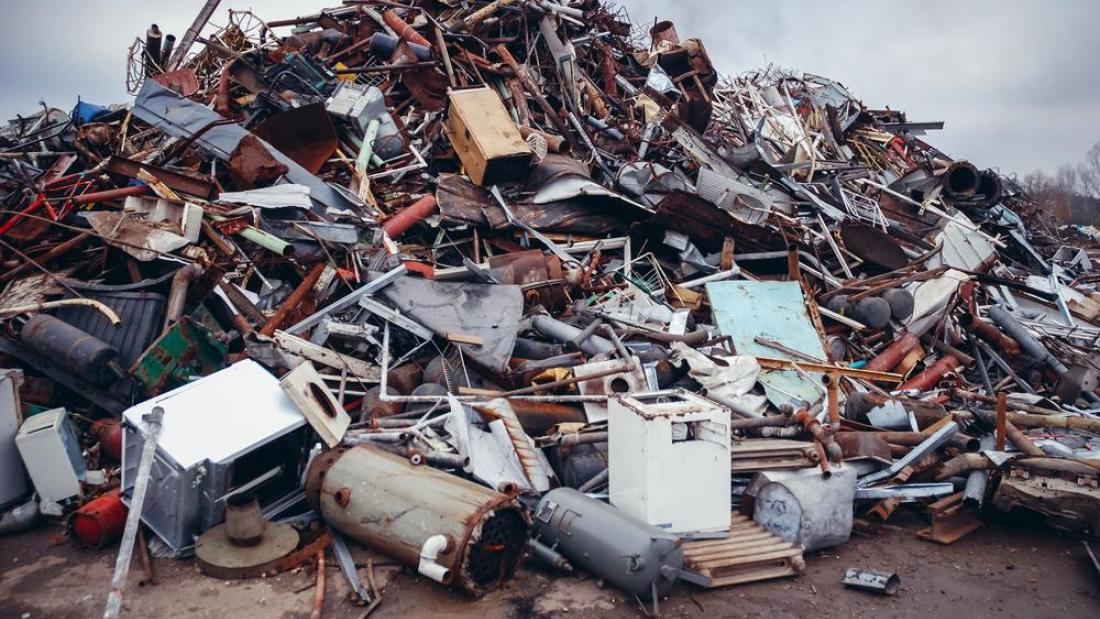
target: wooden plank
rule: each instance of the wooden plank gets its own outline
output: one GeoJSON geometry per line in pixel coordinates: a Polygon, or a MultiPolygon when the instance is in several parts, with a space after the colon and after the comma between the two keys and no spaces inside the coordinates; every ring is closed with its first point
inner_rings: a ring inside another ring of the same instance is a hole
{"type": "Polygon", "coordinates": [[[481,336],[466,334],[455,332],[449,332],[445,334],[445,339],[452,343],[473,345],[480,346],[484,345],[484,340],[481,336]]]}
{"type": "Polygon", "coordinates": [[[790,548],[794,547],[792,544],[772,536],[762,538],[741,543],[728,545],[697,549],[693,549],[689,552],[685,550],[684,553],[686,558],[690,558],[694,560],[705,556],[746,549],[760,548],[766,546],[775,545],[786,548],[790,548]]]}
{"type": "MultiPolygon", "coordinates": [[[[773,538],[773,534],[767,531],[747,531],[723,540],[716,540],[715,542],[699,543],[699,545],[691,544],[690,550],[720,547],[735,547],[741,544],[761,539],[773,538]]],[[[689,552],[689,547],[686,543],[683,547],[685,553],[689,552]]]]}
{"type": "Polygon", "coordinates": [[[736,549],[729,549],[700,556],[691,556],[691,564],[702,566],[725,565],[729,559],[738,559],[746,557],[755,559],[760,556],[776,553],[786,553],[781,556],[793,556],[801,553],[800,549],[791,548],[789,544],[771,542],[760,545],[736,549]]]}
{"type": "Polygon", "coordinates": [[[729,576],[712,577],[710,587],[720,587],[771,579],[794,575],[800,571],[789,565],[784,564],[761,570],[755,570],[741,574],[729,576]]]}
{"type": "Polygon", "coordinates": [[[822,363],[801,360],[795,361],[763,357],[756,357],[760,366],[765,369],[794,369],[795,365],[806,371],[825,372],[833,372],[841,375],[877,381],[897,383],[901,382],[903,378],[900,374],[865,370],[822,363]]]}
{"type": "Polygon", "coordinates": [[[712,560],[701,562],[696,567],[703,568],[730,567],[740,565],[748,565],[758,562],[779,559],[783,559],[802,554],[800,549],[794,548],[762,554],[724,560],[712,560]]]}
{"type": "Polygon", "coordinates": [[[767,536],[738,542],[734,544],[697,549],[688,550],[684,550],[685,558],[697,561],[700,557],[730,552],[735,552],[745,548],[754,548],[763,545],[778,545],[777,547],[800,550],[800,547],[794,545],[774,536],[767,536]]]}

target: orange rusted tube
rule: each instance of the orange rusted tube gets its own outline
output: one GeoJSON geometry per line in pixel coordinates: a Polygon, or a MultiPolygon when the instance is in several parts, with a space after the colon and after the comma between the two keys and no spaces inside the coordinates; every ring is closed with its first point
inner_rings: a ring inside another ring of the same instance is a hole
{"type": "Polygon", "coordinates": [[[960,319],[961,324],[969,331],[973,333],[1009,358],[1014,358],[1020,355],[1021,351],[1019,344],[1012,338],[998,329],[995,325],[969,314],[963,314],[960,319]]]}
{"type": "Polygon", "coordinates": [[[383,224],[383,229],[389,237],[395,238],[400,236],[417,222],[434,213],[437,207],[436,198],[432,195],[428,195],[397,213],[383,224]]]}
{"type": "Polygon", "coordinates": [[[398,36],[412,43],[427,47],[431,47],[431,43],[421,35],[409,24],[402,19],[393,9],[384,12],[382,16],[385,23],[396,32],[398,36]]]}
{"type": "Polygon", "coordinates": [[[261,334],[269,337],[282,326],[291,312],[298,308],[309,292],[319,279],[325,267],[325,263],[317,263],[300,284],[287,298],[275,313],[260,330],[261,334]]]}
{"type": "Polygon", "coordinates": [[[805,409],[801,409],[793,414],[791,420],[800,425],[813,436],[813,438],[823,446],[829,458],[837,462],[841,461],[843,454],[839,444],[834,441],[832,437],[826,430],[809,411],[805,409]]]}
{"type": "Polygon", "coordinates": [[[897,387],[898,391],[914,390],[922,391],[930,389],[936,385],[948,372],[958,367],[959,363],[958,359],[954,356],[949,354],[942,357],[922,372],[914,376],[897,387]]]}
{"type": "Polygon", "coordinates": [[[827,409],[828,413],[827,417],[830,424],[836,424],[840,422],[839,401],[839,386],[836,374],[828,373],[823,376],[823,382],[825,383],[827,394],[827,409]]]}
{"type": "Polygon", "coordinates": [[[317,556],[317,563],[316,586],[314,600],[310,618],[313,619],[321,619],[323,615],[326,582],[325,573],[326,565],[324,549],[318,551],[317,556]]]}
{"type": "Polygon", "coordinates": [[[1007,415],[1007,394],[1003,392],[998,392],[996,397],[997,399],[996,421],[995,448],[999,451],[1005,450],[1006,437],[1007,415]]]}
{"type": "Polygon", "coordinates": [[[898,365],[901,361],[908,353],[916,348],[920,343],[919,337],[909,332],[905,332],[878,355],[868,363],[865,369],[871,371],[888,372],[898,365]]]}

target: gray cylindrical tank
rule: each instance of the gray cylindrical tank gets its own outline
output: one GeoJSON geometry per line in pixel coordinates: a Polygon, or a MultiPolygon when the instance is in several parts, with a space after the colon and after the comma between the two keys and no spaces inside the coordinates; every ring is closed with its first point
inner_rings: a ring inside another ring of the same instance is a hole
{"type": "Polygon", "coordinates": [[[121,354],[115,347],[65,322],[47,314],[38,314],[27,321],[20,334],[21,342],[56,363],[60,364],[79,377],[97,385],[106,385],[119,377],[109,366],[116,365],[121,354]]]}
{"type": "Polygon", "coordinates": [[[856,472],[854,466],[836,466],[831,469],[832,474],[827,480],[815,469],[803,469],[791,471],[765,471],[757,474],[747,488],[746,493],[754,497],[754,520],[785,541],[801,545],[806,553],[848,542],[853,524],[853,505],[856,483],[856,472]]]}
{"type": "Polygon", "coordinates": [[[554,548],[570,561],[627,593],[644,600],[652,600],[654,585],[658,597],[666,595],[674,586],[683,563],[683,554],[678,537],[627,515],[611,506],[570,488],[562,487],[549,492],[542,497],[535,511],[535,533],[542,543],[554,548]]]}

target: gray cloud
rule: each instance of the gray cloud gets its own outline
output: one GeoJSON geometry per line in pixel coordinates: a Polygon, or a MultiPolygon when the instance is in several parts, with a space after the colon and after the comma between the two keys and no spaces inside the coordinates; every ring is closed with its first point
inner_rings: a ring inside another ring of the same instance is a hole
{"type": "MultiPolygon", "coordinates": [[[[912,120],[946,120],[946,130],[929,135],[928,140],[951,155],[1007,171],[1052,170],[1060,164],[1079,160],[1090,145],[1100,139],[1100,82],[1095,76],[1100,40],[1093,32],[1100,19],[1100,2],[1089,0],[931,0],[903,2],[852,0],[825,3],[813,0],[679,0],[628,0],[624,3],[636,24],[650,24],[655,17],[674,20],[681,35],[702,38],[720,71],[736,74],[771,63],[832,77],[844,83],[868,105],[906,110],[912,120]]],[[[5,9],[8,26],[0,42],[0,117],[31,111],[40,98],[57,107],[70,108],[78,96],[99,103],[127,101],[124,85],[125,49],[154,21],[165,31],[181,35],[202,3],[198,0],[159,2],[127,0],[54,0],[42,2],[11,2],[5,9]]],[[[261,17],[278,18],[311,13],[322,7],[338,5],[338,0],[271,0],[247,2],[223,1],[215,21],[224,22],[227,8],[252,6],[261,17]]]]}

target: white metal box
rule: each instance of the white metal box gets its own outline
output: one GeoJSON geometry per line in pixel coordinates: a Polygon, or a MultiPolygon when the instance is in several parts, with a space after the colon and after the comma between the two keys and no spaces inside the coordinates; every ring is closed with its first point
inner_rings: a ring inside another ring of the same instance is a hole
{"type": "Polygon", "coordinates": [[[277,379],[253,360],[243,360],[229,367],[125,410],[122,468],[122,489],[127,502],[134,486],[145,435],[144,414],[161,405],[164,414],[141,520],[176,552],[185,552],[192,546],[196,536],[224,520],[225,499],[242,491],[255,491],[264,512],[284,505],[300,488],[301,461],[307,449],[306,420],[280,387],[277,379]]]}
{"type": "Polygon", "coordinates": [[[730,411],[725,407],[683,390],[622,395],[609,402],[609,491],[611,503],[628,514],[660,528],[675,533],[714,533],[728,530],[730,521],[731,472],[730,467],[730,411]]]}
{"type": "Polygon", "coordinates": [[[85,478],[86,468],[78,439],[64,408],[55,408],[30,417],[23,423],[14,441],[40,499],[57,503],[76,496],[80,493],[80,482],[85,478]]]}

